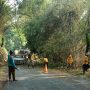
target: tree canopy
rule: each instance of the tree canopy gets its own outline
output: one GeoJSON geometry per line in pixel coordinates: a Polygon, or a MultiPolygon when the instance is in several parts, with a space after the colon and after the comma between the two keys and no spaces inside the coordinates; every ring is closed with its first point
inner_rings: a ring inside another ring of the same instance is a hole
{"type": "MultiPolygon", "coordinates": [[[[75,62],[78,63],[80,63],[83,57],[88,50],[88,48],[90,44],[90,34],[89,36],[90,30],[90,1],[88,0],[16,0],[15,4],[15,8],[12,10],[11,8],[11,12],[10,14],[12,17],[12,22],[8,27],[10,28],[6,28],[7,32],[5,33],[6,41],[6,48],[10,49],[11,48],[7,46],[10,46],[12,43],[12,47],[16,48],[25,47],[27,47],[31,50],[38,53],[43,55],[44,54],[48,56],[51,62],[51,63],[55,63],[66,64],[66,59],[69,54],[72,54],[75,62]],[[16,45],[14,44],[18,44],[18,47],[16,45]],[[10,40],[7,38],[11,38],[10,40]]],[[[5,18],[9,16],[8,15],[6,12],[10,9],[8,8],[7,8],[7,4],[2,4],[2,2],[0,2],[4,10],[5,7],[7,11],[2,10],[4,11],[1,13],[5,12],[3,15],[2,13],[3,19],[7,20],[4,22],[8,21],[8,17],[7,19],[5,18]]],[[[4,27],[6,23],[4,23],[0,28],[2,28],[4,27]]]]}

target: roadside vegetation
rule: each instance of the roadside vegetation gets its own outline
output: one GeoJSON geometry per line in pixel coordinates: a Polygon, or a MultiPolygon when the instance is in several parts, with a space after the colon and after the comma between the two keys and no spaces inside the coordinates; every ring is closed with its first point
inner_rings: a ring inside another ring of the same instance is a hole
{"type": "MultiPolygon", "coordinates": [[[[67,66],[67,61],[66,61],[69,54],[71,54],[73,58],[74,62],[73,66],[76,68],[81,67],[84,56],[84,55],[88,53],[90,49],[90,0],[15,0],[15,2],[9,2],[13,0],[0,0],[0,21],[2,21],[0,24],[0,62],[4,62],[7,58],[6,56],[8,51],[12,49],[12,50],[24,48],[27,48],[33,52],[37,53],[41,56],[47,55],[46,56],[48,57],[49,61],[49,66],[53,68],[59,68],[57,67],[63,68],[61,67],[66,68],[67,66]]],[[[78,69],[75,70],[71,70],[70,72],[73,73],[73,71],[77,73],[77,74],[81,74],[81,68],[80,71],[80,73],[78,69]]]]}

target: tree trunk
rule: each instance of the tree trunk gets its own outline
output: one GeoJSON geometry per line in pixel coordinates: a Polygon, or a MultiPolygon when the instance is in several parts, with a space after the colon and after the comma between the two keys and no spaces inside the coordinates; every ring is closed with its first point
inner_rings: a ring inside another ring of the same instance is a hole
{"type": "Polygon", "coordinates": [[[3,47],[4,43],[4,38],[2,36],[2,40],[1,47],[3,47]]]}
{"type": "Polygon", "coordinates": [[[88,34],[86,34],[86,42],[87,46],[86,44],[86,50],[85,55],[88,51],[89,47],[89,43],[88,34]]]}

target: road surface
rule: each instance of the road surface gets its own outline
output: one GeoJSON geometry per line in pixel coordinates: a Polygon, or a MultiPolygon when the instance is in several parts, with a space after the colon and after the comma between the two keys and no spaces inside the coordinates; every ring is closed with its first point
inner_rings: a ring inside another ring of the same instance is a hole
{"type": "Polygon", "coordinates": [[[51,71],[50,70],[48,74],[43,73],[41,69],[40,68],[36,68],[32,69],[33,68],[28,69],[27,67],[20,67],[19,66],[20,70],[17,70],[16,73],[16,79],[19,81],[13,81],[15,82],[11,81],[9,83],[9,81],[7,82],[4,88],[4,90],[90,90],[90,80],[87,80],[82,77],[78,77],[72,76],[68,74],[61,72],[55,72],[55,73],[51,71]]]}

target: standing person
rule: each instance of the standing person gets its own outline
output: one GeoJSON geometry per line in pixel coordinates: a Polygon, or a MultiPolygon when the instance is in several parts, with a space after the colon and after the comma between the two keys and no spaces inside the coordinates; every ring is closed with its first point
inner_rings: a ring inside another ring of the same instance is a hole
{"type": "Polygon", "coordinates": [[[46,57],[44,57],[44,72],[47,73],[48,73],[48,58],[46,57]]]}
{"type": "Polygon", "coordinates": [[[48,58],[44,57],[44,68],[46,64],[47,68],[48,68],[48,58]]]}
{"type": "Polygon", "coordinates": [[[72,55],[70,54],[67,59],[67,66],[68,68],[72,67],[73,61],[72,55]]]}
{"type": "Polygon", "coordinates": [[[27,64],[29,69],[31,62],[31,54],[29,54],[28,57],[27,64]]]}
{"type": "Polygon", "coordinates": [[[33,59],[31,62],[32,63],[32,67],[33,69],[35,65],[35,61],[33,59]]]}
{"type": "Polygon", "coordinates": [[[89,63],[88,58],[89,57],[85,56],[83,62],[83,67],[82,65],[83,73],[84,75],[85,73],[88,69],[89,67],[89,63]]]}
{"type": "Polygon", "coordinates": [[[34,52],[31,56],[31,61],[33,69],[35,64],[35,58],[36,60],[34,52]]]}
{"type": "Polygon", "coordinates": [[[8,69],[9,79],[10,82],[11,78],[11,74],[14,82],[15,80],[16,82],[15,75],[15,71],[16,67],[13,59],[13,52],[10,50],[8,57],[8,69]]]}
{"type": "Polygon", "coordinates": [[[29,69],[30,66],[30,60],[28,58],[27,63],[29,69]]]}

